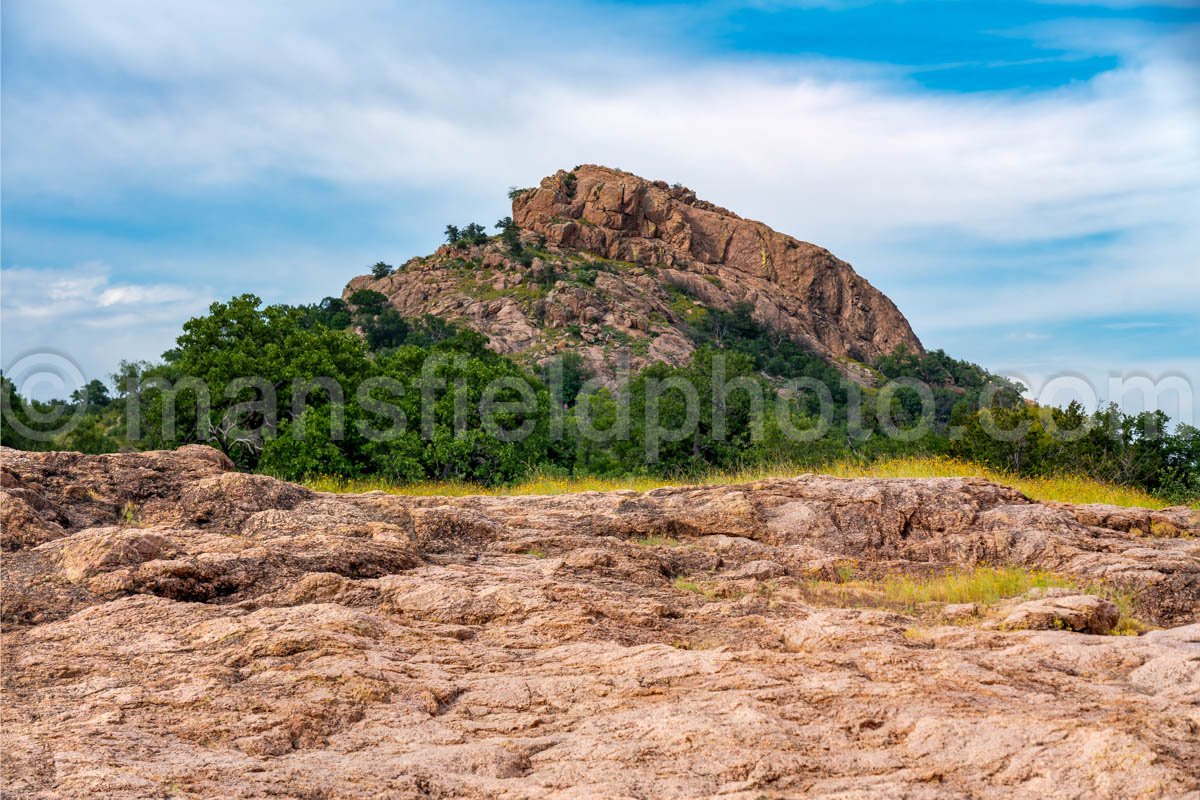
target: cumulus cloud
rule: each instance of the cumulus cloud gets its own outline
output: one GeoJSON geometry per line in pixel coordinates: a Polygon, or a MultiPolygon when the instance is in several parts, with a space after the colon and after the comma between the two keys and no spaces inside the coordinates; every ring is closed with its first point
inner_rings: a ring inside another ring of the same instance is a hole
{"type": "MultiPolygon", "coordinates": [[[[600,162],[692,186],[701,196],[836,251],[892,296],[934,346],[961,340],[969,356],[978,329],[1200,308],[1200,123],[1195,61],[1179,43],[1196,39],[1195,28],[1164,33],[1068,22],[1032,33],[1073,47],[1102,40],[1122,56],[1121,68],[1053,91],[958,94],[923,91],[895,69],[799,60],[729,60],[697,55],[662,37],[654,9],[628,9],[604,19],[573,6],[554,6],[518,23],[492,7],[449,4],[417,9],[367,2],[343,8],[316,2],[174,4],[66,0],[6,12],[8,33],[75,68],[72,81],[51,72],[40,81],[6,74],[6,153],[5,192],[55,203],[101,198],[118,206],[133,197],[183,198],[211,191],[258,192],[286,181],[304,181],[371,199],[385,213],[402,196],[419,205],[503,211],[502,190],[580,162],[600,162]],[[1087,258],[1026,258],[993,247],[1077,240],[1088,248],[1087,258]],[[948,237],[967,244],[958,253],[939,250],[948,237]]],[[[88,294],[94,306],[179,306],[170,286],[87,284],[95,275],[82,274],[54,291],[88,294]]],[[[248,287],[218,286],[227,295],[248,287]]]]}
{"type": "Polygon", "coordinates": [[[133,285],[113,282],[109,266],[98,262],[65,268],[8,268],[0,271],[0,324],[4,346],[3,368],[8,371],[15,363],[44,354],[60,354],[70,360],[86,379],[105,379],[118,360],[156,360],[178,333],[181,322],[203,311],[212,300],[211,290],[203,287],[160,284],[133,285]]]}

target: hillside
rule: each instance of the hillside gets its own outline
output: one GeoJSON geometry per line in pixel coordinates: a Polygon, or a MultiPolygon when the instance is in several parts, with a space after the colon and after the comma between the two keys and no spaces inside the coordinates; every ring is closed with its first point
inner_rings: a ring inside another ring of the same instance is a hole
{"type": "Polygon", "coordinates": [[[862,383],[873,379],[864,365],[904,344],[912,354],[924,351],[906,319],[887,297],[827,250],[780,233],[695,197],[693,191],[606,167],[585,165],[544,178],[538,187],[513,192],[514,237],[449,243],[430,256],[412,259],[386,277],[361,276],[349,282],[344,298],[363,288],[381,292],[402,315],[416,317],[429,313],[475,329],[489,338],[491,349],[534,363],[565,350],[579,351],[593,374],[613,376],[624,355],[633,371],[654,360],[678,366],[688,363],[697,339],[697,326],[710,310],[728,311],[744,303],[756,322],[800,345],[862,383]]]}

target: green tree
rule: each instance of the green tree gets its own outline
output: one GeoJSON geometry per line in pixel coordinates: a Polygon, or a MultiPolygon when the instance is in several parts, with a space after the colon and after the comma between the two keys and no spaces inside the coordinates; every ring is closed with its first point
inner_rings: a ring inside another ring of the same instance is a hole
{"type": "Polygon", "coordinates": [[[13,382],[0,373],[0,410],[0,444],[20,450],[31,450],[42,449],[41,444],[28,436],[25,431],[37,429],[32,424],[26,409],[24,400],[19,394],[13,382]]]}
{"type": "Polygon", "coordinates": [[[367,343],[371,350],[376,351],[398,347],[405,343],[410,331],[410,326],[408,322],[396,309],[387,308],[364,324],[363,331],[367,343]]]}
{"type": "Polygon", "coordinates": [[[484,242],[489,238],[486,232],[486,228],[482,225],[478,223],[472,222],[465,226],[462,231],[462,239],[471,244],[480,244],[484,242]]]}
{"type": "Polygon", "coordinates": [[[71,399],[73,403],[83,405],[84,409],[95,410],[101,410],[110,405],[112,401],[106,385],[98,379],[93,379],[84,386],[72,392],[71,399]]]}
{"type": "Polygon", "coordinates": [[[522,245],[520,237],[520,229],[509,215],[497,221],[495,227],[501,231],[500,237],[506,248],[511,255],[518,258],[522,253],[522,245]]]}
{"type": "Polygon", "coordinates": [[[510,360],[478,346],[474,337],[451,338],[432,348],[404,346],[378,359],[379,372],[405,388],[396,402],[408,423],[402,435],[390,446],[373,448],[377,458],[386,459],[377,466],[389,471],[397,468],[386,461],[390,453],[400,452],[409,463],[403,468],[410,473],[415,459],[424,477],[490,483],[515,480],[536,465],[547,464],[551,451],[549,436],[549,391],[510,360]],[[492,405],[483,403],[491,390],[492,405]],[[525,409],[515,407],[527,402],[525,409]]]}
{"type": "MultiPolygon", "coordinates": [[[[164,438],[163,444],[174,445],[194,441],[211,441],[242,466],[255,467],[265,441],[275,435],[277,426],[295,415],[294,389],[313,378],[329,378],[344,395],[371,369],[363,340],[351,332],[306,326],[306,310],[287,306],[262,306],[260,298],[244,294],[225,303],[212,303],[208,315],[187,321],[174,349],[166,353],[166,365],[143,376],[147,385],[140,395],[148,436],[164,438]],[[175,391],[186,378],[190,403],[181,403],[175,391]],[[207,394],[208,408],[201,401],[201,394],[207,394]],[[161,425],[169,422],[173,411],[175,425],[161,425]]],[[[304,405],[330,403],[329,389],[305,394],[304,405]]]]}
{"type": "Polygon", "coordinates": [[[350,306],[343,299],[332,297],[325,297],[316,305],[306,307],[310,316],[312,324],[320,324],[333,329],[345,329],[351,325],[352,319],[350,306]]]}
{"type": "Polygon", "coordinates": [[[384,311],[388,304],[387,296],[375,290],[365,289],[359,289],[350,295],[348,303],[359,315],[376,316],[384,311]]]}

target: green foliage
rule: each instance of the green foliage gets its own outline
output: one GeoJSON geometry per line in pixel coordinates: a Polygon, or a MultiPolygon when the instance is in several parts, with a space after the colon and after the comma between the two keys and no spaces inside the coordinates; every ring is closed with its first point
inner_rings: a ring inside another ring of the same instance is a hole
{"type": "Polygon", "coordinates": [[[9,379],[0,374],[0,410],[0,444],[22,450],[35,450],[42,449],[37,441],[27,435],[24,429],[37,430],[33,424],[25,402],[19,395],[15,386],[9,379]],[[20,427],[13,425],[12,421],[16,422],[20,427]]]}
{"type": "MultiPolygon", "coordinates": [[[[910,352],[906,345],[901,344],[890,354],[878,358],[873,366],[885,377],[892,380],[909,378],[921,381],[930,387],[935,407],[935,423],[939,430],[943,430],[959,415],[977,410],[984,404],[990,407],[1011,409],[1021,404],[1021,385],[990,373],[977,365],[950,357],[941,349],[918,355],[910,352]]],[[[898,393],[897,401],[909,416],[920,413],[920,402],[911,389],[898,393]]]]}
{"type": "Polygon", "coordinates": [[[594,260],[587,262],[574,273],[574,278],[580,283],[587,286],[594,286],[600,273],[605,272],[610,273],[615,272],[615,268],[612,262],[605,260],[594,260]]]}
{"type": "Polygon", "coordinates": [[[963,428],[950,447],[953,455],[1017,474],[1041,477],[1068,473],[1085,475],[1105,482],[1142,488],[1166,499],[1185,503],[1200,496],[1200,430],[1181,423],[1173,434],[1168,429],[1169,421],[1163,412],[1123,413],[1113,404],[1089,416],[1076,401],[1062,409],[1021,404],[1013,407],[985,408],[961,420],[963,428]]]}
{"type": "MultiPolygon", "coordinates": [[[[447,480],[489,484],[517,481],[534,470],[566,475],[696,475],[776,463],[815,466],[849,459],[858,464],[894,456],[946,454],[1029,478],[1072,473],[1147,490],[1178,503],[1200,498],[1200,431],[1184,424],[1172,432],[1163,413],[1124,414],[1113,406],[1089,415],[1082,407],[1041,408],[1020,400],[1020,387],[939,351],[918,355],[900,349],[873,364],[885,378],[923,380],[932,386],[935,424],[902,440],[884,435],[879,406],[903,430],[919,422],[922,399],[912,388],[890,394],[849,385],[833,367],[787,338],[754,321],[749,305],[692,314],[690,325],[697,349],[688,365],[650,364],[619,388],[594,388],[581,354],[569,350],[542,366],[538,380],[509,358],[490,351],[485,337],[432,316],[405,318],[378,292],[362,288],[344,300],[330,297],[310,306],[263,305],[253,294],[236,297],[189,321],[161,365],[123,362],[113,379],[116,395],[95,379],[64,400],[36,402],[20,397],[11,382],[0,376],[4,409],[3,444],[26,449],[70,449],[93,453],[207,442],[221,448],[242,467],[295,479],[317,474],[398,481],[447,480]],[[68,431],[42,438],[58,418],[79,417],[68,431]],[[829,387],[825,400],[804,380],[829,387]],[[822,402],[832,402],[831,415],[821,421],[822,402]],[[479,406],[491,390],[492,414],[479,406]]],[[[507,218],[497,223],[503,239],[517,229],[507,218]]],[[[559,277],[551,266],[547,274],[532,276],[535,284],[559,277]]]]}
{"type": "Polygon", "coordinates": [[[697,325],[697,341],[709,342],[717,348],[726,348],[752,357],[756,369],[767,374],[785,378],[811,377],[833,386],[842,382],[842,375],[823,359],[802,348],[785,333],[772,330],[752,318],[753,305],[744,302],[736,304],[728,313],[710,308],[697,325]]]}
{"type": "MultiPolygon", "coordinates": [[[[213,443],[243,467],[256,467],[265,440],[277,434],[268,424],[275,417],[268,403],[277,404],[277,418],[286,424],[296,412],[292,396],[279,396],[301,382],[318,376],[330,379],[342,396],[369,373],[364,341],[350,332],[306,324],[311,320],[305,308],[278,305],[262,307],[259,297],[244,294],[225,303],[212,303],[208,315],[185,322],[176,347],[165,355],[166,364],[143,375],[145,387],[139,396],[150,442],[165,436],[161,444],[169,446],[195,441],[213,443]],[[179,403],[181,393],[192,402],[179,403]]],[[[308,397],[307,402],[328,403],[337,392],[324,389],[308,397]]]]}
{"type": "Polygon", "coordinates": [[[387,306],[388,302],[386,296],[379,291],[367,289],[360,289],[353,292],[347,301],[357,314],[373,316],[381,313],[387,306]]]}
{"type": "Polygon", "coordinates": [[[325,297],[320,303],[303,307],[308,317],[306,324],[310,326],[319,324],[334,329],[346,329],[352,324],[352,308],[346,301],[332,297],[325,297]]]}
{"type": "Polygon", "coordinates": [[[584,385],[592,376],[591,371],[587,368],[581,355],[577,352],[567,351],[542,364],[541,377],[543,382],[551,386],[557,386],[562,404],[569,408],[574,406],[577,398],[584,385]]]}
{"type": "Polygon", "coordinates": [[[446,225],[445,234],[447,243],[461,248],[465,248],[471,245],[485,243],[489,238],[483,225],[473,222],[461,228],[454,225],[446,225]]]}
{"type": "Polygon", "coordinates": [[[366,322],[363,328],[365,338],[371,350],[378,351],[401,346],[405,343],[410,332],[410,327],[407,321],[396,309],[388,308],[366,322]]]}
{"type": "Polygon", "coordinates": [[[504,241],[504,249],[523,266],[533,265],[533,253],[528,252],[521,241],[521,228],[517,228],[517,223],[512,222],[512,217],[502,217],[495,223],[500,232],[500,241],[504,241]]]}
{"type": "Polygon", "coordinates": [[[461,239],[471,244],[480,244],[487,241],[489,237],[484,226],[478,223],[471,222],[463,228],[461,239]]]}
{"type": "Polygon", "coordinates": [[[381,261],[374,264],[371,268],[371,273],[372,277],[378,280],[386,277],[392,274],[395,270],[392,266],[381,261]]]}
{"type": "Polygon", "coordinates": [[[0,444],[24,450],[65,450],[96,454],[114,452],[122,447],[121,415],[124,403],[110,397],[107,386],[96,378],[72,393],[70,400],[35,401],[20,397],[13,383],[0,374],[0,419],[0,444]]]}
{"type": "Polygon", "coordinates": [[[72,403],[83,406],[88,410],[99,410],[107,407],[112,401],[109,395],[107,386],[98,379],[93,379],[84,386],[74,391],[71,396],[72,403]]]}
{"type": "MultiPolygon", "coordinates": [[[[365,318],[364,337],[313,323],[312,307],[265,306],[251,294],[211,306],[209,314],[189,321],[165,363],[134,375],[146,442],[153,446],[175,446],[192,441],[212,442],[242,466],[293,479],[315,474],[382,475],[398,480],[441,479],[493,482],[515,480],[531,465],[547,463],[550,396],[543,386],[510,360],[487,350],[485,336],[459,329],[434,316],[407,321],[391,308],[365,318]],[[505,406],[485,417],[480,402],[497,378],[528,385],[532,400],[515,389],[504,389],[493,398],[500,404],[529,400],[528,409],[505,406]],[[529,425],[532,433],[519,441],[505,441],[505,433],[529,425]],[[407,424],[390,436],[391,414],[397,409],[407,424]],[[276,394],[276,414],[268,412],[266,396],[276,394]],[[196,384],[208,387],[207,403],[201,402],[196,384]],[[423,403],[423,387],[433,391],[428,409],[423,403]],[[307,386],[313,378],[330,378],[333,383],[307,386]],[[255,375],[258,380],[249,386],[238,379],[255,375]],[[382,401],[395,403],[395,410],[379,409],[382,401]],[[309,390],[293,396],[297,384],[309,390]]],[[[349,304],[357,309],[378,307],[375,298],[357,292],[349,304]]]]}

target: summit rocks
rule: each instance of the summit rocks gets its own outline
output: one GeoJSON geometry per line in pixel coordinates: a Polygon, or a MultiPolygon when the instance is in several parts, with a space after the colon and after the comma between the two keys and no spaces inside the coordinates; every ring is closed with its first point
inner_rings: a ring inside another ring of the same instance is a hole
{"type": "Polygon", "coordinates": [[[738,304],[748,304],[756,321],[823,358],[854,380],[870,383],[873,374],[864,365],[902,345],[917,354],[924,350],[909,324],[891,300],[827,250],[780,233],[698,198],[690,190],[602,166],[586,165],[545,178],[538,187],[514,193],[512,216],[533,259],[523,264],[495,240],[466,247],[444,246],[431,256],[413,259],[386,278],[358,277],[351,281],[343,296],[364,288],[381,292],[406,317],[432,313],[486,334],[494,350],[537,364],[568,348],[582,353],[593,373],[614,380],[623,368],[634,370],[654,360],[678,366],[688,362],[695,347],[694,324],[709,309],[728,311],[738,304]]]}

